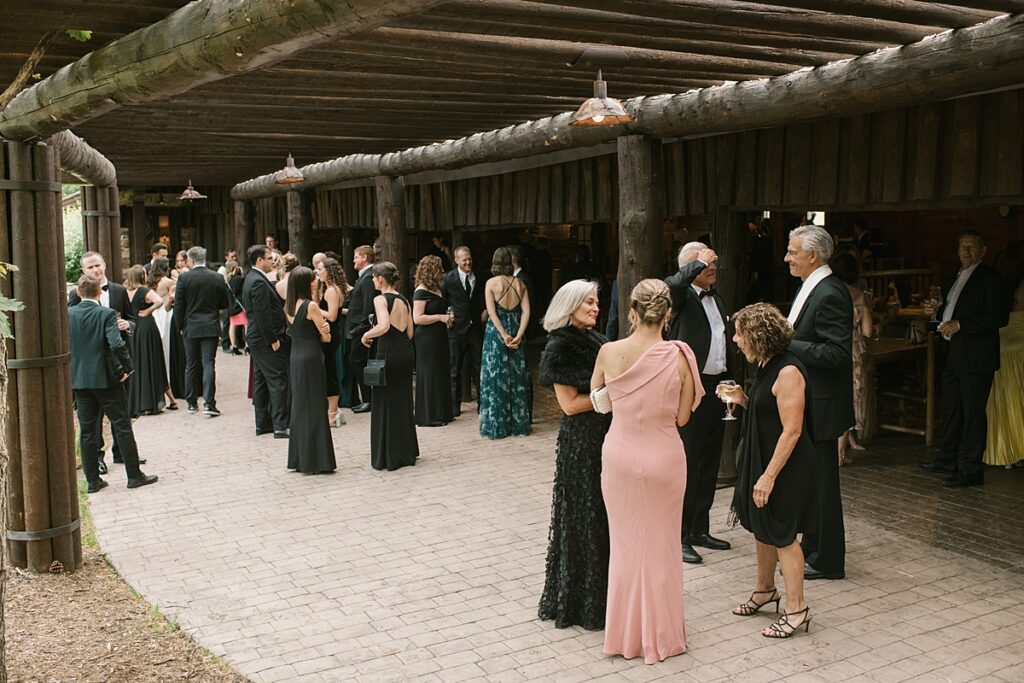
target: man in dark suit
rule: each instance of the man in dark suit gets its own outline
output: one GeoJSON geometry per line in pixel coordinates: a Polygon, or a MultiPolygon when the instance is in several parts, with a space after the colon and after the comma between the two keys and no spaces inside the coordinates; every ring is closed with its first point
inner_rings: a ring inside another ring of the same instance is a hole
{"type": "Polygon", "coordinates": [[[792,231],[785,259],[791,274],[803,280],[788,317],[796,333],[789,349],[803,362],[807,371],[812,400],[810,433],[818,455],[818,486],[816,491],[818,519],[814,530],[804,534],[801,543],[805,558],[805,579],[840,579],[845,577],[845,533],[838,466],[838,437],[854,425],[852,352],[853,318],[852,299],[846,286],[827,266],[835,247],[830,236],[822,227],[807,224],[792,231]]]}
{"type": "Polygon", "coordinates": [[[102,449],[99,422],[104,414],[108,416],[124,461],[129,489],[157,482],[157,476],[142,473],[128,409],[127,397],[122,385],[134,370],[128,347],[120,332],[116,312],[99,303],[103,292],[101,278],[86,274],[80,278],[76,292],[79,302],[68,310],[72,386],[80,428],[80,451],[89,493],[96,493],[108,484],[100,478],[97,454],[102,449]]]}
{"type": "Polygon", "coordinates": [[[242,304],[248,320],[246,339],[254,363],[253,390],[256,436],[273,431],[275,438],[289,438],[289,426],[288,355],[286,345],[286,321],[281,300],[267,276],[274,268],[270,249],[263,245],[254,245],[248,249],[247,256],[250,268],[242,286],[242,304]]]}
{"type": "Polygon", "coordinates": [[[687,463],[687,477],[683,516],[682,537],[684,562],[701,563],[703,558],[694,550],[694,546],[723,550],[731,548],[730,542],[710,536],[709,514],[715,494],[723,444],[725,407],[722,401],[714,399],[715,390],[719,382],[733,377],[729,365],[729,336],[726,323],[728,319],[721,296],[714,287],[717,279],[717,254],[701,242],[690,242],[682,247],[678,256],[679,271],[665,280],[669,286],[672,299],[672,319],[669,338],[687,343],[694,352],[701,375],[705,396],[687,424],[678,429],[685,448],[687,463]]]}
{"type": "Polygon", "coordinates": [[[168,246],[159,242],[155,242],[151,250],[151,261],[145,264],[144,268],[148,274],[151,272],[154,262],[159,258],[168,258],[168,246]]]}
{"type": "Polygon", "coordinates": [[[473,272],[473,261],[470,249],[464,245],[456,248],[454,252],[455,268],[442,276],[440,287],[443,296],[447,298],[454,313],[454,322],[448,330],[451,374],[451,389],[454,415],[461,415],[461,388],[463,381],[463,365],[468,359],[471,369],[471,381],[479,396],[479,389],[484,325],[486,318],[483,293],[485,281],[473,272]]]}
{"type": "Polygon", "coordinates": [[[1007,324],[1009,311],[1007,289],[998,273],[983,262],[987,250],[981,234],[969,229],[959,236],[958,252],[962,267],[954,281],[945,291],[944,305],[937,313],[940,323],[937,329],[943,340],[940,348],[945,359],[942,381],[943,435],[940,454],[931,462],[923,463],[922,467],[928,471],[952,475],[943,482],[948,487],[963,487],[983,484],[984,475],[982,457],[986,447],[987,429],[986,407],[995,372],[1000,364],[999,328],[1007,324]],[[958,470],[958,457],[963,446],[963,458],[958,470]]]}
{"type": "Polygon", "coordinates": [[[206,249],[200,246],[192,246],[187,253],[190,270],[178,277],[175,295],[174,318],[179,322],[185,342],[186,366],[186,398],[189,413],[197,412],[198,393],[201,385],[204,401],[204,414],[210,417],[221,415],[215,404],[216,378],[215,366],[217,345],[220,334],[219,316],[221,311],[229,306],[229,291],[223,277],[206,267],[206,249]]]}
{"type": "Polygon", "coordinates": [[[373,300],[377,293],[373,284],[371,272],[375,259],[374,247],[363,245],[355,248],[353,255],[353,264],[358,274],[349,302],[349,310],[346,322],[345,335],[349,342],[349,364],[354,374],[360,394],[360,402],[352,408],[354,413],[364,413],[370,410],[371,388],[363,383],[363,375],[369,356],[369,349],[360,342],[362,335],[372,327],[368,318],[374,311],[373,300]]]}

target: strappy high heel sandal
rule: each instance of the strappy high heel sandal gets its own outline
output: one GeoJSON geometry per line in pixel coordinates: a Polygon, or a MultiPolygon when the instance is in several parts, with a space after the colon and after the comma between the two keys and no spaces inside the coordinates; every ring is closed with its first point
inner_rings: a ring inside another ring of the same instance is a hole
{"type": "Polygon", "coordinates": [[[781,597],[775,586],[771,589],[766,591],[753,591],[747,602],[738,606],[732,610],[732,614],[745,617],[754,615],[767,605],[775,602],[775,611],[778,613],[781,597]],[[766,595],[770,596],[768,600],[759,603],[754,598],[755,595],[766,595]]]}
{"type": "Polygon", "coordinates": [[[811,620],[811,616],[809,612],[809,607],[805,607],[804,609],[796,612],[783,612],[782,616],[761,632],[763,637],[780,639],[792,637],[803,625],[805,632],[809,632],[809,624],[811,620]],[[789,617],[804,614],[804,618],[799,624],[793,625],[789,622],[789,617]]]}

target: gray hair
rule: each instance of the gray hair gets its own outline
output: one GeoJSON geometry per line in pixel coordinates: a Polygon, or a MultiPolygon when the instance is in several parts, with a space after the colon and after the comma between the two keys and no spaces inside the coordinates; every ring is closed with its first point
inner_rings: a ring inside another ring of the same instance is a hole
{"type": "Polygon", "coordinates": [[[681,268],[695,259],[699,252],[708,247],[703,243],[698,241],[694,241],[683,245],[678,254],[678,266],[681,268]]]}
{"type": "Polygon", "coordinates": [[[827,264],[833,255],[834,249],[834,243],[830,235],[824,228],[814,225],[808,225],[796,228],[790,234],[790,239],[798,237],[803,237],[802,250],[806,252],[812,252],[818,255],[820,263],[827,264]]]}
{"type": "Polygon", "coordinates": [[[543,319],[543,327],[548,333],[565,327],[570,324],[570,320],[572,315],[590,294],[597,294],[598,286],[596,282],[580,279],[568,282],[557,290],[550,303],[543,319]]]}
{"type": "Polygon", "coordinates": [[[205,248],[201,246],[193,246],[187,250],[186,254],[188,259],[197,265],[205,265],[207,258],[207,252],[205,248]]]}

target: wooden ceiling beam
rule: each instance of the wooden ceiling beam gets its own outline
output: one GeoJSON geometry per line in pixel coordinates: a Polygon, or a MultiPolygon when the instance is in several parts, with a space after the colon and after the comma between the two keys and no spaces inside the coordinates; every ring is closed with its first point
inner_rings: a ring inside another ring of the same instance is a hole
{"type": "Polygon", "coordinates": [[[757,0],[759,4],[782,7],[797,8],[917,25],[950,28],[961,28],[981,23],[997,16],[999,12],[988,10],[980,10],[939,3],[910,0],[757,0]]]}
{"type": "Polygon", "coordinates": [[[69,131],[63,131],[47,139],[46,143],[56,149],[60,154],[60,165],[62,170],[80,179],[83,183],[100,187],[112,186],[117,184],[116,171],[114,165],[103,155],[83,140],[69,131]]]}
{"type": "Polygon", "coordinates": [[[21,141],[48,136],[126,104],[136,104],[176,95],[194,87],[273,64],[309,47],[366,31],[409,12],[422,11],[440,0],[290,0],[286,5],[276,0],[244,0],[228,3],[215,0],[197,0],[161,20],[98,49],[21,93],[0,113],[0,137],[21,141]]]}

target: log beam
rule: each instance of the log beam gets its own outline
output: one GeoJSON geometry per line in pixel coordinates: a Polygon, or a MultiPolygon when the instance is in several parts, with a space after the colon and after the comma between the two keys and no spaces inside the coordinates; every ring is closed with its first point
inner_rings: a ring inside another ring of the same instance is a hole
{"type": "Polygon", "coordinates": [[[108,159],[82,139],[69,131],[63,131],[52,136],[47,140],[47,144],[55,148],[60,154],[61,169],[78,178],[84,183],[99,187],[112,186],[117,184],[115,167],[108,159]]]}
{"type": "Polygon", "coordinates": [[[165,19],[134,32],[91,53],[16,96],[0,114],[0,137],[24,141],[51,135],[124,105],[148,102],[185,92],[193,87],[268,66],[302,50],[372,29],[407,13],[425,10],[440,0],[290,0],[287,4],[276,0],[242,0],[234,2],[199,0],[179,9],[165,19]]]}
{"type": "MultiPolygon", "coordinates": [[[[378,175],[394,176],[525,157],[565,149],[597,145],[625,134],[643,134],[664,138],[723,133],[835,118],[861,112],[890,109],[1015,85],[1024,81],[1024,15],[1001,16],[977,26],[953,31],[920,42],[766,80],[748,81],[679,94],[638,97],[623,102],[636,121],[629,125],[605,128],[571,127],[571,112],[457,139],[382,155],[352,155],[303,167],[304,189],[378,175]]],[[[276,173],[237,184],[231,191],[234,199],[251,199],[279,194],[285,190],[275,183],[276,173]]]]}
{"type": "Polygon", "coordinates": [[[972,9],[949,4],[911,0],[757,0],[758,4],[813,10],[918,25],[952,28],[961,28],[971,26],[989,20],[1002,12],[992,10],[972,9]]]}

